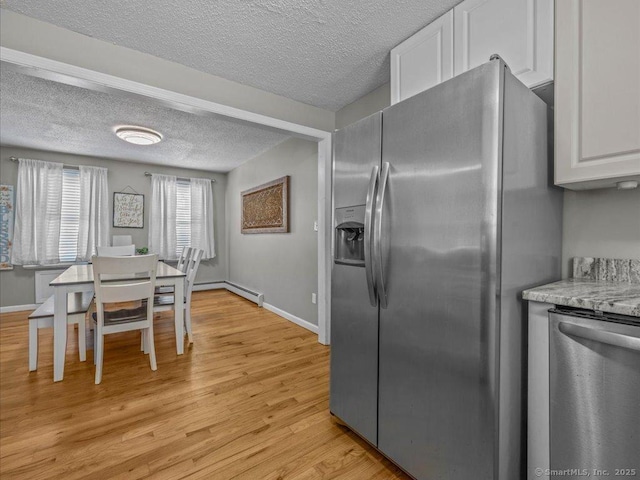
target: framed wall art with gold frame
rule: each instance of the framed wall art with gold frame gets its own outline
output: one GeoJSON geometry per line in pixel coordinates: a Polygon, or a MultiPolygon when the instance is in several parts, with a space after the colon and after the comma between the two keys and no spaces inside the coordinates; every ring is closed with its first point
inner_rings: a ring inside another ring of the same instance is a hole
{"type": "Polygon", "coordinates": [[[289,188],[290,176],[285,176],[242,192],[241,193],[241,205],[242,209],[241,226],[241,233],[245,234],[268,233],[289,233],[289,188]]]}

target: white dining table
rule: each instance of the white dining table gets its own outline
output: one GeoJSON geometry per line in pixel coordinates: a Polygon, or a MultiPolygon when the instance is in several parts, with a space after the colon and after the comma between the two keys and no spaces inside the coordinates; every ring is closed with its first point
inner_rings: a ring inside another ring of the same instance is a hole
{"type": "MultiPolygon", "coordinates": [[[[69,293],[89,291],[93,289],[94,280],[92,264],[87,265],[74,265],[70,267],[52,281],[50,285],[54,290],[54,350],[53,354],[54,364],[53,382],[63,380],[67,338],[67,297],[69,293]]],[[[156,286],[173,286],[175,298],[180,299],[184,298],[184,283],[185,273],[160,261],[156,273],[156,286]]],[[[181,356],[184,352],[184,308],[174,308],[176,346],[177,354],[181,356]]],[[[114,277],[114,281],[123,281],[135,279],[135,276],[119,275],[114,277]]]]}

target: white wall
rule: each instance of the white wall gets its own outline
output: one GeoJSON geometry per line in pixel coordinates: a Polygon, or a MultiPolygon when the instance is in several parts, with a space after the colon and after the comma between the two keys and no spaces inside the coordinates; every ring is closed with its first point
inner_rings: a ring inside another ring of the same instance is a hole
{"type": "MultiPolygon", "coordinates": [[[[12,156],[58,162],[70,165],[98,165],[108,168],[109,196],[109,215],[112,220],[112,204],[113,192],[123,191],[128,185],[145,196],[144,229],[110,228],[110,235],[115,234],[132,235],[134,242],[138,248],[148,245],[148,231],[151,191],[151,179],[143,175],[145,171],[169,174],[186,177],[198,177],[213,178],[217,181],[213,185],[215,215],[214,213],[215,230],[216,256],[213,260],[202,261],[196,279],[196,283],[205,283],[226,280],[228,275],[228,261],[226,241],[225,198],[227,174],[167,167],[84,156],[79,156],[4,146],[0,146],[0,176],[4,184],[16,185],[18,164],[8,160],[12,156]]],[[[0,271],[0,306],[21,305],[33,304],[35,300],[34,270],[15,266],[13,270],[0,271]]]]}
{"type": "Polygon", "coordinates": [[[318,270],[317,265],[317,233],[313,229],[313,224],[317,217],[317,143],[295,138],[291,138],[230,172],[228,178],[226,199],[227,211],[227,241],[229,256],[229,281],[264,294],[264,302],[272,305],[314,325],[318,325],[317,306],[311,303],[311,293],[317,293],[318,270]],[[290,233],[254,234],[242,234],[240,230],[241,216],[241,192],[286,175],[290,175],[290,233]]]}

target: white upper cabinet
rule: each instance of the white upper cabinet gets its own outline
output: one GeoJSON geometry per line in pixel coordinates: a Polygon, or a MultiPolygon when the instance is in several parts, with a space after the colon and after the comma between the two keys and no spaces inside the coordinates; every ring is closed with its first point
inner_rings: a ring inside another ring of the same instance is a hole
{"type": "Polygon", "coordinates": [[[556,68],[555,91],[555,183],[570,189],[613,187],[620,181],[630,180],[640,181],[640,0],[561,0],[556,3],[556,68]]]}
{"type": "Polygon", "coordinates": [[[446,80],[452,78],[453,74],[453,11],[449,11],[416,34],[391,50],[391,105],[399,102],[446,80]]]}
{"type": "Polygon", "coordinates": [[[396,103],[463,72],[487,62],[493,53],[502,57],[515,75],[526,85],[531,88],[553,80],[553,29],[554,23],[553,0],[466,0],[396,47],[391,52],[391,104],[396,103]]]}
{"type": "Polygon", "coordinates": [[[553,0],[465,0],[454,8],[454,71],[457,75],[487,62],[492,54],[500,55],[517,78],[530,88],[553,81],[553,33],[554,27],[553,0]]]}

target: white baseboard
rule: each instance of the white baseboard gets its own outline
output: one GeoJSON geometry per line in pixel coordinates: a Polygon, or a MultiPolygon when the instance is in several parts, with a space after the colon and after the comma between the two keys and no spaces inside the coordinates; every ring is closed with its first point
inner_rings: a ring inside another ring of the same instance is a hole
{"type": "Polygon", "coordinates": [[[194,289],[199,291],[203,290],[218,289],[226,288],[229,291],[255,303],[260,307],[263,307],[272,312],[310,331],[316,334],[319,332],[318,326],[267,303],[264,303],[264,294],[253,292],[245,287],[229,282],[224,282],[216,282],[204,284],[194,285],[194,289]]]}
{"type": "Polygon", "coordinates": [[[225,289],[231,292],[255,303],[260,307],[263,307],[264,294],[253,291],[243,286],[226,281],[218,281],[209,283],[195,284],[193,288],[194,291],[199,291],[219,289],[225,289]]]}
{"type": "Polygon", "coordinates": [[[318,335],[318,326],[298,317],[280,309],[268,303],[264,303],[263,306],[266,309],[296,324],[318,335]]]}
{"type": "Polygon", "coordinates": [[[214,282],[198,284],[194,284],[193,289],[193,291],[200,291],[220,289],[226,289],[227,287],[226,282],[224,281],[217,281],[219,282],[214,282]]]}
{"type": "Polygon", "coordinates": [[[239,285],[228,282],[226,282],[226,289],[231,292],[242,297],[247,299],[255,303],[260,307],[263,307],[264,295],[265,294],[254,292],[246,288],[239,285]]]}
{"type": "MultiPolygon", "coordinates": [[[[0,313],[9,313],[21,311],[25,311],[34,310],[42,304],[27,304],[25,305],[16,305],[0,307],[0,313]]],[[[198,291],[220,289],[226,289],[227,285],[225,281],[218,281],[220,282],[215,282],[199,284],[194,285],[193,290],[198,291]]]]}
{"type": "MultiPolygon", "coordinates": [[[[264,303],[264,295],[250,291],[240,286],[223,281],[215,282],[199,284],[194,285],[193,290],[198,291],[221,289],[225,289],[231,292],[249,300],[264,308],[318,335],[318,326],[267,303],[264,303]]],[[[9,313],[21,311],[35,310],[40,305],[34,304],[28,304],[26,305],[20,305],[0,307],[0,313],[9,313]]]]}
{"type": "Polygon", "coordinates": [[[0,307],[0,313],[9,313],[21,311],[35,310],[40,305],[36,304],[27,304],[25,305],[17,305],[0,307]]]}

